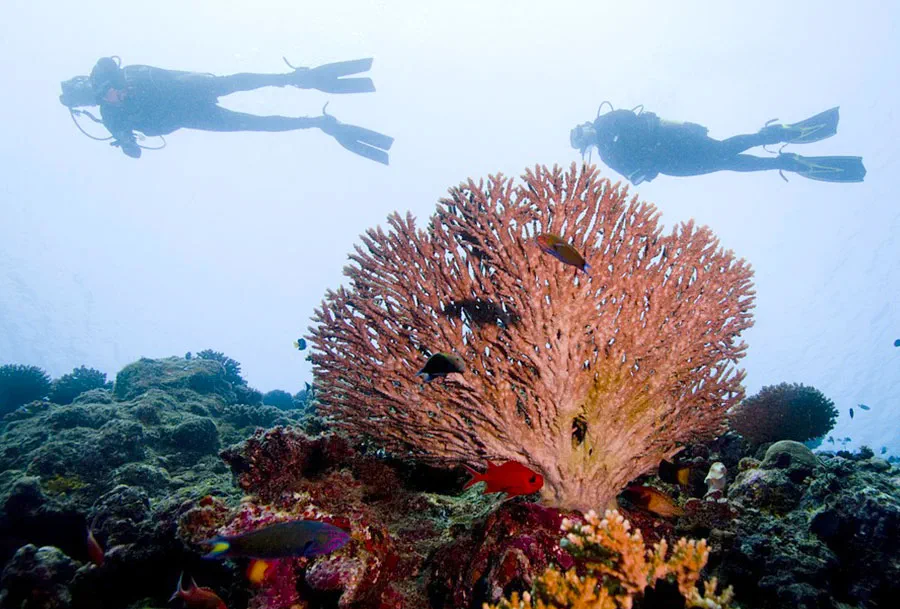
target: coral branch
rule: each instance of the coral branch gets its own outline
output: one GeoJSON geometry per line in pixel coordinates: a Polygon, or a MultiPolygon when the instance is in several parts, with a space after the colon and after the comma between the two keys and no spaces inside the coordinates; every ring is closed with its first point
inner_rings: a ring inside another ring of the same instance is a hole
{"type": "Polygon", "coordinates": [[[574,508],[606,504],[627,482],[677,451],[677,444],[719,433],[726,410],[741,400],[743,372],[732,368],[746,348],[736,337],[751,324],[752,296],[749,265],[720,248],[710,229],[687,222],[663,236],[657,209],[600,178],[592,166],[579,171],[573,164],[569,171],[540,167],[527,171],[520,185],[500,175],[451,189],[424,231],[416,229],[413,216],[390,215],[388,233],[380,228],[367,231],[345,270],[352,287],[329,292],[314,318],[312,359],[326,414],[350,433],[372,437],[391,451],[436,461],[477,463],[485,458],[518,460],[540,470],[546,481],[545,498],[574,508]],[[560,235],[584,255],[594,270],[591,276],[576,273],[539,249],[533,237],[544,232],[560,235]],[[425,384],[414,376],[430,353],[455,352],[464,358],[468,372],[425,384]]]}

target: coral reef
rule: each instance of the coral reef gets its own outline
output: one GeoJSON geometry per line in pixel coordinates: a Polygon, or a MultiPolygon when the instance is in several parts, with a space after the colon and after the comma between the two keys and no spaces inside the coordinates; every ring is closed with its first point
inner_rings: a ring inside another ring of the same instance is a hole
{"type": "Polygon", "coordinates": [[[527,172],[521,185],[497,176],[451,189],[424,231],[416,229],[413,217],[390,216],[391,231],[369,230],[345,271],[352,288],[329,292],[314,319],[312,360],[323,410],[342,429],[358,437],[368,436],[391,452],[434,461],[476,463],[485,458],[521,461],[545,476],[544,499],[554,505],[581,508],[607,504],[627,482],[678,451],[680,444],[721,433],[726,410],[740,401],[742,373],[731,366],[745,354],[737,335],[751,324],[752,293],[749,267],[719,246],[710,229],[687,222],[663,236],[655,206],[631,198],[588,166],[579,171],[574,163],[569,171],[539,167],[527,172]],[[594,269],[592,276],[575,274],[539,249],[533,237],[545,233],[559,234],[585,254],[594,269]],[[465,361],[468,372],[425,385],[414,375],[429,355],[437,351],[458,353],[465,361]]]}
{"type": "Polygon", "coordinates": [[[745,400],[729,414],[729,425],[753,446],[780,440],[791,440],[803,442],[823,436],[834,427],[838,412],[833,402],[815,388],[798,384],[782,383],[778,385],[764,387],[755,395],[745,400]]]}
{"type": "Polygon", "coordinates": [[[39,367],[14,364],[0,366],[0,417],[24,404],[47,396],[51,388],[51,381],[49,375],[39,367]]]}
{"type": "Polygon", "coordinates": [[[762,463],[747,462],[727,493],[741,514],[709,538],[718,555],[713,570],[720,578],[741,591],[741,601],[760,608],[834,609],[841,606],[876,607],[892,606],[900,592],[900,549],[895,542],[900,536],[900,474],[885,461],[873,456],[856,460],[828,454],[813,455],[801,443],[779,442],[771,447],[762,463]]]}
{"type": "Polygon", "coordinates": [[[49,399],[56,404],[71,404],[80,394],[96,389],[112,389],[112,383],[107,382],[105,373],[85,366],[81,366],[53,381],[49,399]]]}
{"type": "MultiPolygon", "coordinates": [[[[156,598],[161,605],[174,589],[179,564],[189,565],[199,581],[226,582],[228,595],[235,598],[242,593],[224,565],[199,563],[195,552],[186,548],[174,533],[181,515],[204,497],[212,495],[236,503],[241,493],[234,486],[230,472],[216,454],[220,447],[244,439],[259,427],[303,422],[299,413],[282,411],[273,407],[236,404],[222,365],[213,361],[170,358],[159,360],[142,360],[123,368],[116,380],[116,392],[98,388],[79,394],[70,405],[35,402],[0,419],[0,566],[24,547],[55,547],[79,568],[61,571],[71,607],[119,607],[145,596],[156,598]],[[86,534],[89,525],[107,554],[103,568],[88,566],[86,534]]],[[[20,595],[17,561],[7,564],[8,594],[20,595]]],[[[56,584],[34,588],[41,594],[57,595],[56,584]]],[[[33,560],[44,563],[40,550],[33,560]]]]}
{"type": "Polygon", "coordinates": [[[433,608],[452,607],[479,607],[486,603],[494,603],[516,591],[530,590],[536,579],[550,566],[568,569],[574,565],[574,558],[560,547],[561,525],[567,515],[577,519],[577,515],[526,503],[509,503],[502,506],[472,528],[457,532],[455,539],[435,552],[430,558],[425,585],[433,608]]]}
{"type": "Polygon", "coordinates": [[[584,522],[562,521],[564,536],[561,545],[576,557],[582,572],[572,568],[564,574],[551,567],[536,580],[532,592],[520,595],[516,593],[494,606],[484,605],[486,609],[630,609],[637,598],[642,598],[649,587],[658,590],[658,581],[674,585],[682,599],[681,606],[709,609],[727,609],[733,597],[731,587],[717,594],[718,583],[714,578],[705,583],[703,594],[697,588],[701,572],[708,559],[709,551],[705,541],[696,542],[681,538],[670,551],[665,539],[647,548],[639,528],[632,533],[630,523],[615,510],[608,510],[602,519],[593,511],[586,513],[584,522]]]}
{"type": "MultiPolygon", "coordinates": [[[[35,401],[0,419],[0,606],[100,609],[164,607],[181,572],[214,591],[230,607],[261,609],[448,609],[521,601],[526,593],[533,606],[562,607],[597,601],[604,586],[625,577],[638,583],[605,591],[610,602],[624,602],[629,596],[644,609],[702,602],[679,593],[706,555],[705,547],[679,545],[678,536],[707,537],[710,551],[704,574],[734,588],[744,609],[886,607],[900,594],[900,472],[870,452],[813,455],[798,442],[776,442],[760,459],[742,458],[740,437],[729,433],[709,443],[687,446],[673,458],[677,468],[690,468],[688,480],[670,484],[648,474],[633,481],[670,494],[686,514],[666,520],[640,509],[622,514],[642,532],[642,545],[652,550],[641,559],[619,560],[639,545],[616,532],[618,550],[603,554],[560,542],[562,520],[568,519],[569,533],[599,530],[576,512],[483,494],[477,486],[461,492],[466,474],[387,455],[377,444],[358,444],[333,434],[310,437],[304,411],[230,403],[235,397],[222,365],[207,360],[174,358],[135,362],[116,380],[126,400],[103,388],[82,393],[69,406],[35,401]],[[204,561],[202,540],[297,517],[325,521],[349,531],[352,541],[329,557],[275,560],[261,577],[248,582],[248,560],[204,561]],[[690,568],[659,579],[643,567],[654,565],[668,574],[672,556],[690,557],[690,568]],[[105,552],[102,567],[91,563],[87,542],[88,528],[105,552]],[[704,477],[717,462],[715,487],[708,497],[704,477]],[[654,585],[637,593],[644,572],[654,585]]],[[[707,608],[727,603],[727,596],[698,584],[695,590],[707,608]]],[[[622,528],[617,517],[606,525],[622,528]]]]}
{"type": "Polygon", "coordinates": [[[294,408],[294,398],[290,393],[285,391],[276,389],[265,393],[262,398],[262,403],[265,405],[274,406],[281,409],[289,409],[294,408]]]}

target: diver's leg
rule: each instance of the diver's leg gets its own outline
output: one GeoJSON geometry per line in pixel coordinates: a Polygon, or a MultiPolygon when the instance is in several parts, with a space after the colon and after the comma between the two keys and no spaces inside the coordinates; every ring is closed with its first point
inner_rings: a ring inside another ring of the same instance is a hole
{"type": "Polygon", "coordinates": [[[270,74],[248,73],[239,73],[231,75],[213,77],[210,85],[213,89],[216,96],[224,96],[235,92],[244,91],[248,91],[270,86],[277,87],[284,87],[292,84],[296,77],[292,74],[270,74]]]}
{"type": "Polygon", "coordinates": [[[182,123],[182,127],[192,129],[222,132],[249,131],[272,132],[278,132],[321,127],[324,123],[323,117],[304,117],[262,116],[228,110],[219,106],[212,106],[187,117],[182,123]]]}
{"type": "Polygon", "coordinates": [[[720,141],[721,155],[728,157],[735,155],[757,146],[770,145],[780,142],[779,136],[775,136],[761,132],[753,134],[747,134],[737,135],[720,141]]]}
{"type": "Polygon", "coordinates": [[[737,154],[730,158],[723,160],[722,165],[716,170],[726,170],[742,172],[748,172],[778,169],[788,169],[787,164],[781,156],[771,157],[758,157],[753,155],[743,154],[737,154]]]}

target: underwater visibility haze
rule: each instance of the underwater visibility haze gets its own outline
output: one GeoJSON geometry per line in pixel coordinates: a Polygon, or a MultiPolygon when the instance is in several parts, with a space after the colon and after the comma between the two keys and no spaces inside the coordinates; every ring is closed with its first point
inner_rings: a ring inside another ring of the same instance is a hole
{"type": "Polygon", "coordinates": [[[159,2],[135,4],[88,0],[79,4],[9,3],[0,10],[2,196],[0,200],[0,607],[503,608],[729,607],[890,608],[900,592],[900,160],[899,6],[831,3],[491,2],[159,2]]]}

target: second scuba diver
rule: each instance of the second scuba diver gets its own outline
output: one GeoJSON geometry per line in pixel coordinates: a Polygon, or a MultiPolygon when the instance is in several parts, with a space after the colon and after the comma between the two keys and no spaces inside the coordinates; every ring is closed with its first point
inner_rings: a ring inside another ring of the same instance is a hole
{"type": "Polygon", "coordinates": [[[291,86],[337,94],[375,92],[372,79],[366,77],[344,78],[371,69],[372,58],[332,63],[313,68],[295,68],[287,74],[244,73],[225,76],[170,70],[144,65],[121,66],[117,57],[105,57],[98,60],[89,76],[78,76],[63,82],[60,100],[72,113],[86,115],[105,126],[112,135],[111,145],[119,147],[129,157],[140,158],[142,146],[136,142],[135,131],[151,137],[166,135],[182,128],[221,132],[248,131],[273,132],[317,128],[331,136],[342,146],[356,154],[385,165],[389,163],[388,151],[393,143],[393,138],[371,130],[343,123],[326,113],[318,117],[262,116],[228,110],[218,105],[218,98],[239,91],[247,91],[269,86],[291,86]],[[100,106],[101,120],[78,107],[100,106]]]}
{"type": "Polygon", "coordinates": [[[740,135],[721,140],[709,137],[707,128],[696,123],[667,121],[639,106],[632,110],[614,110],[598,115],[594,121],[576,126],[570,133],[570,145],[584,154],[593,147],[597,147],[601,161],[635,185],[652,180],[659,174],[674,176],[695,176],[724,170],[744,172],[771,170],[788,171],[810,179],[831,182],[861,182],[866,173],[860,156],[836,156],[810,157],[781,152],[772,157],[761,157],[742,153],[753,147],[780,144],[806,144],[822,140],[835,135],[839,117],[837,106],[800,122],[791,124],[767,124],[756,133],[740,135]]]}

